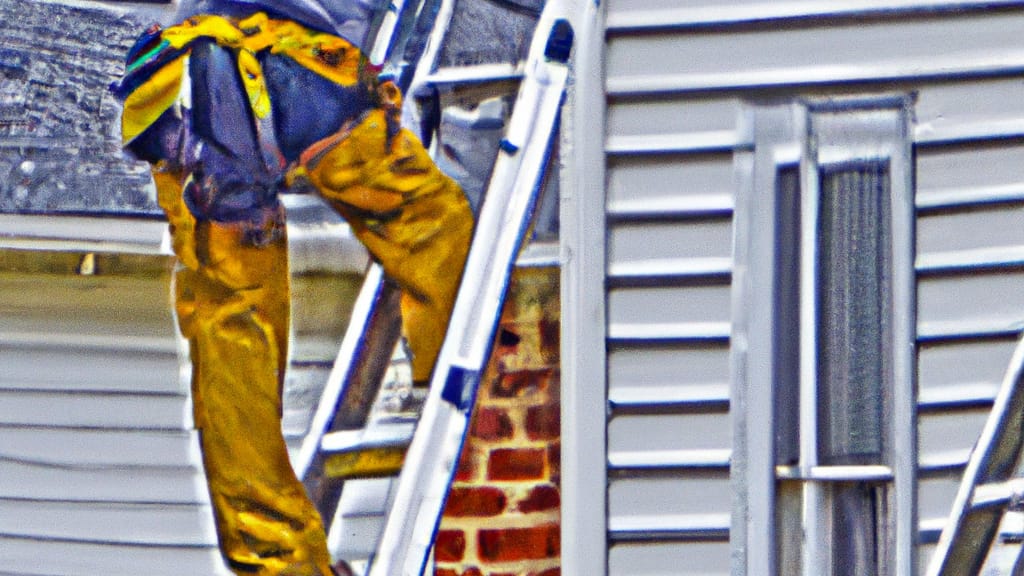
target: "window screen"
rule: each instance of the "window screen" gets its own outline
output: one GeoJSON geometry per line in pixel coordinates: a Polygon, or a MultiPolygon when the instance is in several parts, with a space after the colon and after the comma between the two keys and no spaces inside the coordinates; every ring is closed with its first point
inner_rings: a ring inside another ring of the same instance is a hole
{"type": "Polygon", "coordinates": [[[819,409],[819,463],[824,464],[882,464],[886,425],[883,419],[883,405],[887,394],[888,352],[891,348],[891,331],[887,325],[891,316],[891,259],[888,255],[891,250],[888,168],[885,162],[871,162],[822,170],[820,179],[818,241],[818,319],[817,326],[819,409]]]}

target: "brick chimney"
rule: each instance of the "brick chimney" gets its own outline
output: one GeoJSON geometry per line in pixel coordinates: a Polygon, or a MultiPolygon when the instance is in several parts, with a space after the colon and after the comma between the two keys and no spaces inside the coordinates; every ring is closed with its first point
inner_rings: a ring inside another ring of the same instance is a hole
{"type": "Polygon", "coordinates": [[[515,270],[498,331],[493,354],[482,381],[470,429],[435,544],[435,576],[558,576],[560,572],[560,496],[559,479],[560,437],[559,337],[559,272],[557,268],[528,268],[515,270]]]}

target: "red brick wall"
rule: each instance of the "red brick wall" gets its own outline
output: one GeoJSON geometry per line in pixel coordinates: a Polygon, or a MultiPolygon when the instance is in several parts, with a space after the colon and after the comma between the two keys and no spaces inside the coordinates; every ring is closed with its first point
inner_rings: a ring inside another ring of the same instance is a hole
{"type": "Polygon", "coordinates": [[[435,544],[435,576],[560,576],[560,502],[559,479],[560,419],[559,378],[559,274],[554,267],[517,270],[510,288],[491,359],[482,382],[470,429],[435,544]]]}

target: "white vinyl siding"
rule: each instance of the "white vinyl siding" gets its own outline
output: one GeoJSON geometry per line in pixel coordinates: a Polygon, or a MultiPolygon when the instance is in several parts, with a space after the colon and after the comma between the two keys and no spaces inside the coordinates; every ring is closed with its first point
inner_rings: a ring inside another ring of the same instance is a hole
{"type": "MultiPolygon", "coordinates": [[[[230,574],[220,556],[201,460],[197,433],[192,426],[189,373],[172,314],[171,271],[174,264],[164,244],[165,222],[93,217],[0,215],[0,466],[0,574],[9,575],[77,576],[147,574],[213,576],[230,574]]],[[[283,430],[291,446],[302,440],[338,345],[359,280],[352,270],[364,267],[366,254],[332,222],[306,213],[315,208],[298,201],[289,202],[294,342],[285,387],[283,430]],[[309,258],[316,244],[320,258],[309,258]]]]}
{"type": "MultiPolygon", "coordinates": [[[[608,324],[608,395],[613,404],[656,399],[686,413],[724,416],[729,384],[729,308],[719,308],[707,296],[717,288],[729,287],[732,271],[730,237],[736,183],[732,154],[753,144],[743,137],[739,122],[744,101],[912,92],[915,95],[913,137],[918,275],[919,517],[924,541],[918,564],[923,570],[938,528],[948,515],[968,450],[975,440],[1024,321],[1024,228],[1018,224],[1024,205],[1024,83],[1018,77],[1024,63],[1024,1],[840,0],[613,0],[607,3],[605,193],[609,253],[605,266],[611,303],[629,302],[635,317],[626,308],[611,310],[615,320],[608,324]],[[684,303],[680,311],[667,310],[669,303],[688,299],[706,303],[706,310],[684,303]]],[[[729,572],[728,555],[708,552],[729,547],[725,541],[681,538],[616,541],[616,517],[631,521],[622,491],[610,491],[610,574],[725,574],[729,572]]],[[[717,494],[717,481],[707,468],[671,466],[682,508],[690,477],[701,478],[702,490],[717,494]]],[[[646,518],[653,527],[704,514],[705,508],[684,509],[667,505],[665,518],[646,518]]],[[[694,440],[653,440],[655,434],[671,434],[671,426],[653,426],[651,446],[694,446],[694,440]]],[[[678,424],[675,436],[721,436],[678,424]]],[[[727,501],[704,517],[711,524],[731,511],[727,501]]],[[[613,479],[641,472],[611,468],[613,479]]]]}

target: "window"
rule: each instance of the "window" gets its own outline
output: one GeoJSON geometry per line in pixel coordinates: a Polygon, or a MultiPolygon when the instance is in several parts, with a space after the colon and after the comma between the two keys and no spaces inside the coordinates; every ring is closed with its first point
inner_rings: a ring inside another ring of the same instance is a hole
{"type": "Polygon", "coordinates": [[[736,202],[732,356],[734,376],[733,408],[736,419],[733,483],[737,498],[733,522],[734,574],[884,575],[913,573],[916,532],[914,492],[915,457],[914,312],[912,159],[908,134],[909,98],[902,97],[814,101],[747,107],[744,118],[752,147],[737,153],[735,161],[740,183],[736,202]]]}

